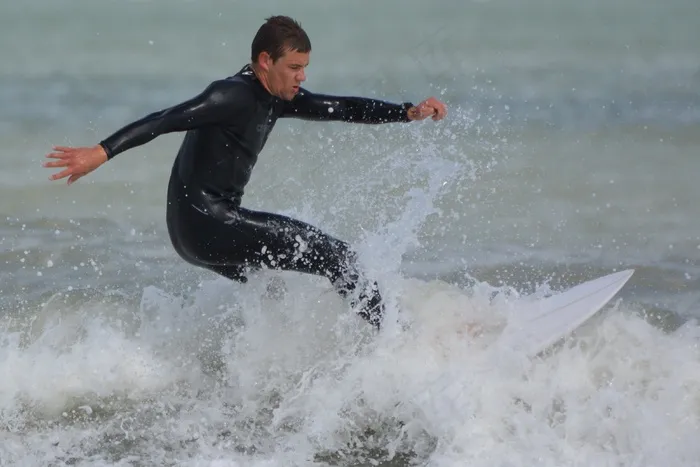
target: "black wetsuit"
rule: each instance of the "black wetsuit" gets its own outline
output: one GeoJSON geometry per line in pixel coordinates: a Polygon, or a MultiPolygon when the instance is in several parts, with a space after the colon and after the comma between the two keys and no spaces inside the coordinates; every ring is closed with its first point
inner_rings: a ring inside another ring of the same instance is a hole
{"type": "Polygon", "coordinates": [[[162,134],[187,131],[172,169],[167,198],[167,225],[174,248],[181,257],[192,264],[206,268],[231,279],[246,282],[245,269],[265,267],[327,276],[341,296],[348,297],[352,290],[353,304],[361,304],[359,314],[373,324],[379,326],[383,309],[376,284],[363,281],[355,266],[355,256],[347,244],[303,222],[280,215],[253,211],[241,207],[241,199],[257,158],[278,118],[293,117],[310,120],[370,123],[406,122],[410,103],[396,104],[365,98],[318,95],[303,89],[289,102],[270,94],[247,65],[234,76],[212,82],[202,93],[173,107],[151,114],[124,127],[100,143],[110,159],[122,152],[150,141],[162,134]]]}

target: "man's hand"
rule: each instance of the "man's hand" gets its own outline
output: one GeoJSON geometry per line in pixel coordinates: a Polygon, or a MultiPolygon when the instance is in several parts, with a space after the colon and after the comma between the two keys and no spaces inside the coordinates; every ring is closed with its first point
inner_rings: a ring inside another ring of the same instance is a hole
{"type": "Polygon", "coordinates": [[[85,175],[93,171],[108,160],[107,155],[104,149],[100,144],[92,147],[80,147],[76,148],[59,146],[53,148],[54,152],[50,153],[46,157],[58,160],[44,163],[44,167],[54,168],[55,167],[67,167],[62,171],[48,177],[51,181],[69,177],[67,182],[69,185],[85,175]]]}
{"type": "Polygon", "coordinates": [[[408,116],[409,120],[422,120],[431,116],[434,121],[440,120],[445,117],[447,112],[445,104],[432,97],[430,97],[417,105],[408,109],[408,116]]]}

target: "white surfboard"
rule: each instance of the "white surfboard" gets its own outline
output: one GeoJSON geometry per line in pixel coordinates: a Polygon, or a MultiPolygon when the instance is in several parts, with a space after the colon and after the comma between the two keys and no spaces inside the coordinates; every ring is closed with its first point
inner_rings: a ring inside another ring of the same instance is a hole
{"type": "Polygon", "coordinates": [[[633,268],[601,277],[578,285],[566,291],[526,305],[515,310],[499,339],[500,344],[525,352],[530,356],[535,356],[571,333],[604,307],[626,283],[634,272],[633,268]]]}

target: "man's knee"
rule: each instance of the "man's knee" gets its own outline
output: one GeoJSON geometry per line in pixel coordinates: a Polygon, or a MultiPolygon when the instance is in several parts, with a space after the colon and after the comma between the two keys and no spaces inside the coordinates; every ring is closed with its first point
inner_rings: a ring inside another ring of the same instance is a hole
{"type": "Polygon", "coordinates": [[[246,268],[242,265],[225,265],[217,264],[212,258],[194,253],[191,249],[185,248],[183,244],[181,243],[175,245],[175,250],[182,259],[188,263],[194,266],[209,270],[229,279],[242,283],[247,283],[246,268]]]}

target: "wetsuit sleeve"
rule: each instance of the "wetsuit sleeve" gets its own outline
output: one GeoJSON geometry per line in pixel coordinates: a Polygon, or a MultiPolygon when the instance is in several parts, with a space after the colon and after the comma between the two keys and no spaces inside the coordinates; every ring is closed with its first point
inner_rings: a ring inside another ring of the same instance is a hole
{"type": "Polygon", "coordinates": [[[290,117],[318,121],[338,121],[375,124],[410,121],[407,114],[408,109],[414,105],[409,102],[399,104],[361,97],[353,97],[335,96],[312,93],[302,88],[298,95],[290,101],[286,102],[282,117],[290,117]]]}
{"type": "Polygon", "coordinates": [[[137,146],[143,145],[163,134],[188,130],[210,125],[218,124],[230,119],[234,114],[241,111],[250,99],[243,86],[228,82],[220,81],[215,81],[197,96],[172,107],[152,113],[127,125],[99,143],[104,148],[109,160],[120,153],[137,146]]]}

